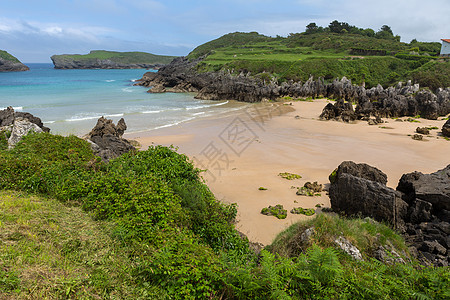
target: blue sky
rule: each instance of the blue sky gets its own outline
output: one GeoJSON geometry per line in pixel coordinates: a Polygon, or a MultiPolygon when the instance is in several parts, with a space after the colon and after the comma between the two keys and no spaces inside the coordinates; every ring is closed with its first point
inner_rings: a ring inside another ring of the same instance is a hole
{"type": "Polygon", "coordinates": [[[49,62],[52,54],[83,53],[98,49],[121,51],[143,51],[157,54],[176,55],[186,55],[196,46],[230,32],[241,31],[254,31],[273,36],[278,35],[285,36],[292,32],[303,32],[307,23],[314,22],[321,26],[326,26],[335,19],[360,27],[378,29],[387,23],[406,43],[415,38],[421,41],[438,41],[442,38],[450,38],[450,26],[448,22],[450,14],[450,0],[379,0],[375,1],[325,0],[230,0],[224,1],[134,0],[0,0],[0,49],[5,50],[14,55],[24,62],[49,62]]]}

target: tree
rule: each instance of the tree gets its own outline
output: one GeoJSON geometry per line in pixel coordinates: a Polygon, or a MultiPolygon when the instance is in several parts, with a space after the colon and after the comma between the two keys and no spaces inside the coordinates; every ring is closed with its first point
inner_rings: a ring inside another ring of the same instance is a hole
{"type": "Polygon", "coordinates": [[[313,33],[317,32],[318,28],[318,25],[317,27],[316,23],[311,23],[306,26],[306,31],[304,32],[309,33],[313,33]]]}
{"type": "Polygon", "coordinates": [[[387,25],[383,25],[380,30],[383,31],[390,33],[390,35],[394,36],[393,35],[393,32],[391,28],[387,25]]]}

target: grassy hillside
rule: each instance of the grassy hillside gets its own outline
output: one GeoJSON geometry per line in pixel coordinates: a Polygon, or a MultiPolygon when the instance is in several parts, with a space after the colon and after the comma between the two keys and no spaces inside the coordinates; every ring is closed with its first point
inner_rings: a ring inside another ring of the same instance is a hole
{"type": "Polygon", "coordinates": [[[20,63],[20,61],[18,59],[7,52],[6,51],[0,50],[0,58],[10,61],[18,63],[20,63]]]}
{"type": "MultiPolygon", "coordinates": [[[[198,71],[202,72],[224,70],[229,70],[233,73],[247,72],[256,75],[266,72],[271,74],[277,81],[294,80],[307,80],[311,75],[315,77],[324,77],[327,81],[344,75],[359,85],[363,82],[370,87],[379,84],[386,86],[399,81],[405,81],[411,79],[433,89],[438,85],[442,86],[450,86],[450,80],[445,72],[437,81],[432,82],[427,78],[433,76],[433,70],[425,67],[418,73],[418,68],[427,63],[437,59],[436,55],[440,49],[440,43],[426,43],[413,41],[409,44],[400,42],[393,38],[378,38],[357,34],[345,33],[323,32],[309,34],[305,33],[290,34],[287,38],[279,37],[274,38],[254,33],[236,33],[229,34],[195,48],[187,57],[193,59],[204,55],[208,55],[198,66],[198,71]]],[[[439,64],[439,71],[444,71],[448,69],[450,64],[449,60],[441,60],[439,64]]]]}
{"type": "Polygon", "coordinates": [[[280,235],[272,246],[255,255],[234,228],[235,206],[220,203],[204,184],[197,169],[182,155],[169,148],[157,146],[145,151],[127,154],[107,164],[94,157],[88,143],[74,136],[64,137],[42,133],[29,135],[12,150],[0,149],[0,298],[36,298],[159,299],[338,299],[405,299],[448,298],[449,268],[420,268],[410,257],[402,238],[385,226],[369,220],[349,220],[323,215],[313,217],[306,223],[296,224],[280,235]],[[372,258],[374,249],[381,245],[397,251],[407,263],[388,266],[372,258]],[[344,236],[361,250],[364,261],[355,261],[332,242],[338,236],[344,236]],[[299,242],[304,229],[312,226],[314,230],[309,239],[299,242]]]}
{"type": "Polygon", "coordinates": [[[81,61],[95,60],[96,59],[104,60],[108,59],[118,63],[129,64],[147,63],[148,64],[168,64],[172,59],[173,61],[174,56],[169,56],[157,55],[149,53],[141,52],[120,52],[99,50],[95,50],[85,55],[76,54],[72,55],[56,55],[53,57],[60,59],[65,59],[81,61]]]}

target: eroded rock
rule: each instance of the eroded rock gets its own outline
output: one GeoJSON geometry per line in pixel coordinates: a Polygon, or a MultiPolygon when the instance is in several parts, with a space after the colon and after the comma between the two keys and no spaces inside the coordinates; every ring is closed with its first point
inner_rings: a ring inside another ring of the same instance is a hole
{"type": "Polygon", "coordinates": [[[118,122],[116,127],[112,120],[101,117],[98,120],[95,126],[87,136],[87,140],[91,142],[91,147],[96,155],[102,158],[102,160],[106,162],[123,154],[136,149],[130,142],[122,137],[127,127],[123,117],[118,122]]]}

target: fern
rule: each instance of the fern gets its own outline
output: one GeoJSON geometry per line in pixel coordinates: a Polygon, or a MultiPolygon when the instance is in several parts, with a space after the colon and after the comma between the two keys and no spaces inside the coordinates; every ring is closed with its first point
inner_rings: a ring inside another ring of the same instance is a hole
{"type": "Polygon", "coordinates": [[[308,252],[308,257],[310,262],[308,267],[312,277],[319,282],[324,285],[328,285],[331,281],[340,279],[343,270],[341,265],[339,261],[337,251],[331,248],[322,249],[316,245],[313,245],[308,252]]]}

